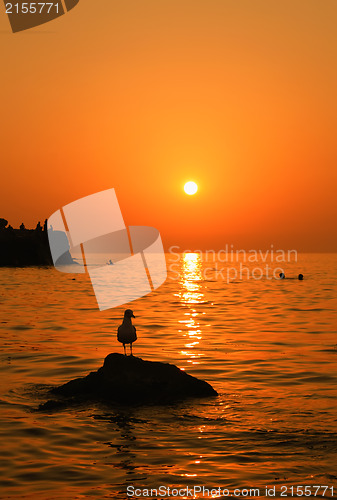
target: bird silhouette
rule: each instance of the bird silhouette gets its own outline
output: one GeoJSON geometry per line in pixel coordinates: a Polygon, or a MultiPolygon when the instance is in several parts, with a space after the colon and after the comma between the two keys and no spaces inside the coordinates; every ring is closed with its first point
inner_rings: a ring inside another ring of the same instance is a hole
{"type": "Polygon", "coordinates": [[[119,342],[123,343],[124,351],[125,356],[126,354],[126,344],[130,344],[131,357],[132,355],[132,343],[137,340],[136,329],[132,324],[131,318],[135,318],[132,310],[128,309],[124,311],[124,318],[122,324],[118,328],[117,334],[117,338],[119,342]]]}

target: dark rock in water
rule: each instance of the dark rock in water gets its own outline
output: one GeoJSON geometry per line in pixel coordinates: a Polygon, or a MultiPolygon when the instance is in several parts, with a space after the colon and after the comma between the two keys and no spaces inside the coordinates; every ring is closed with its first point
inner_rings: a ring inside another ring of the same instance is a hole
{"type": "Polygon", "coordinates": [[[136,404],[164,404],[189,398],[213,397],[218,394],[208,383],[189,375],[174,365],[159,362],[145,361],[140,358],[115,353],[111,353],[105,358],[103,366],[85,377],[73,380],[59,387],[52,389],[52,393],[71,398],[72,403],[76,399],[85,400],[94,400],[131,405],[136,404]]]}

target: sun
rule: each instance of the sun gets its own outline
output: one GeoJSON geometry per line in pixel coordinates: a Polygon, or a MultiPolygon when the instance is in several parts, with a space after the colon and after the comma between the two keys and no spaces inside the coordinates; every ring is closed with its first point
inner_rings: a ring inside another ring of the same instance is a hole
{"type": "Polygon", "coordinates": [[[184,185],[184,189],[185,193],[189,195],[193,195],[197,192],[198,188],[197,184],[191,180],[184,185]]]}

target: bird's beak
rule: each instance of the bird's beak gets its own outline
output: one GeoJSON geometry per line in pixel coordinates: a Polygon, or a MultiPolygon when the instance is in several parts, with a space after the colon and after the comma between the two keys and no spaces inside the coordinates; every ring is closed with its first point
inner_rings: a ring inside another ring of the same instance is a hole
{"type": "Polygon", "coordinates": [[[135,318],[135,317],[132,313],[132,317],[135,318]]]}

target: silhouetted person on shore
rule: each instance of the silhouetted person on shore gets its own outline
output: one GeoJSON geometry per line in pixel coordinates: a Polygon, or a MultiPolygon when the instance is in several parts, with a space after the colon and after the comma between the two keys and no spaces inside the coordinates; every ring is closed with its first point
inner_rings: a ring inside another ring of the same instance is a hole
{"type": "Polygon", "coordinates": [[[42,232],[42,227],[40,223],[40,221],[39,221],[35,229],[36,232],[42,232]]]}
{"type": "Polygon", "coordinates": [[[45,232],[47,231],[47,227],[48,219],[45,219],[43,229],[44,233],[45,232]]]}
{"type": "Polygon", "coordinates": [[[280,274],[279,272],[279,278],[281,279],[285,279],[285,275],[282,271],[280,274]]]}
{"type": "Polygon", "coordinates": [[[20,226],[20,230],[22,231],[26,230],[24,223],[23,222],[20,226]]]}
{"type": "Polygon", "coordinates": [[[298,280],[303,280],[304,278],[303,274],[300,273],[298,276],[298,280]]]}
{"type": "Polygon", "coordinates": [[[0,230],[5,229],[6,229],[6,227],[8,223],[8,221],[6,219],[2,218],[0,218],[0,230]]]}
{"type": "Polygon", "coordinates": [[[123,322],[118,328],[117,334],[117,338],[119,342],[123,343],[124,351],[126,357],[126,344],[130,344],[131,357],[132,355],[132,343],[137,340],[136,329],[132,324],[131,318],[135,318],[132,310],[128,309],[124,311],[124,317],[123,322]]]}

